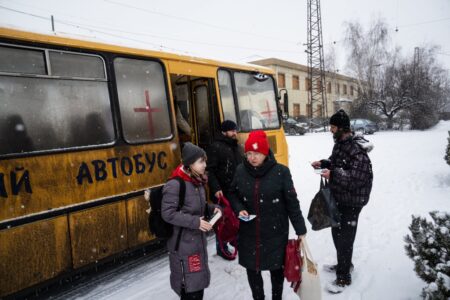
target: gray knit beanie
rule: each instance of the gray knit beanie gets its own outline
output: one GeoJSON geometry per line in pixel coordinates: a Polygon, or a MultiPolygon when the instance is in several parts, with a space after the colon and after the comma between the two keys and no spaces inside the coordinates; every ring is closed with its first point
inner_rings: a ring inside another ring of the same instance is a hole
{"type": "Polygon", "coordinates": [[[193,164],[198,159],[202,157],[206,157],[206,152],[201,148],[189,142],[186,142],[182,150],[182,164],[187,167],[193,164]]]}

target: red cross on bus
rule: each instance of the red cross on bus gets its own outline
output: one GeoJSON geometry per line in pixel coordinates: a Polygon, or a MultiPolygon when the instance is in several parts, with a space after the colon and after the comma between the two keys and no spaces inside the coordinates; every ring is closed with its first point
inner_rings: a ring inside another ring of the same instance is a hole
{"type": "Polygon", "coordinates": [[[150,135],[153,139],[154,135],[154,130],[152,113],[155,112],[161,112],[161,109],[159,108],[152,108],[150,104],[150,100],[149,91],[147,90],[145,90],[146,107],[142,108],[134,108],[134,111],[137,112],[147,112],[148,116],[148,126],[150,134],[150,135]]]}
{"type": "Polygon", "coordinates": [[[267,110],[260,113],[263,115],[265,115],[266,113],[269,123],[272,121],[272,113],[277,111],[275,110],[270,110],[270,108],[268,100],[265,100],[266,108],[267,110]]]}

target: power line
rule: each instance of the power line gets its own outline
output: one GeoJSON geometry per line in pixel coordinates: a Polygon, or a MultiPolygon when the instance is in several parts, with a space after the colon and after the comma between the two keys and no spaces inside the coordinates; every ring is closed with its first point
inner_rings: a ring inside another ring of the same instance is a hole
{"type": "MultiPolygon", "coordinates": [[[[73,23],[69,21],[65,21],[58,18],[58,22],[62,24],[67,25],[72,27],[84,29],[92,32],[96,32],[116,37],[146,44],[150,44],[157,47],[163,47],[168,49],[170,48],[160,45],[159,45],[146,41],[139,40],[126,37],[106,32],[93,29],[84,26],[79,24],[73,23]]],[[[52,18],[38,15],[18,10],[6,7],[0,5],[0,8],[3,9],[22,14],[42,19],[46,20],[50,20],[52,18]]],[[[173,49],[172,50],[180,51],[181,50],[171,48],[173,49]]]]}
{"type": "MultiPolygon", "coordinates": [[[[222,30],[235,32],[248,35],[252,35],[258,37],[280,41],[291,44],[297,46],[301,42],[296,42],[284,40],[277,37],[273,37],[255,34],[256,33],[245,32],[230,28],[222,27],[216,25],[187,18],[158,12],[143,8],[126,4],[126,3],[117,2],[109,0],[103,0],[105,1],[119,6],[123,6],[134,9],[138,10],[139,12],[144,11],[148,13],[160,15],[166,17],[174,18],[180,20],[203,25],[210,27],[214,27],[222,30]]],[[[21,3],[20,1],[10,0],[10,2],[17,4],[47,13],[55,15],[55,13],[44,10],[39,7],[27,4],[21,3]]],[[[62,13],[57,14],[65,16],[79,20],[81,19],[89,22],[92,20],[85,18],[62,13]]],[[[96,21],[97,23],[101,23],[111,27],[111,23],[96,21]]],[[[132,34],[153,36],[148,34],[143,33],[139,33],[133,32],[132,34]]],[[[102,28],[97,25],[89,25],[100,28],[102,28]]],[[[121,29],[113,29],[116,31],[122,31],[121,29]]],[[[125,33],[131,33],[125,31],[125,33]]],[[[158,35],[154,37],[159,37],[158,35]]],[[[165,38],[164,36],[160,38],[165,38]]],[[[170,37],[166,39],[171,39],[170,37]]],[[[190,42],[189,40],[185,42],[190,42]]]]}
{"type": "MultiPolygon", "coordinates": [[[[84,20],[88,22],[90,22],[93,20],[82,17],[70,15],[70,14],[63,13],[59,11],[51,11],[32,5],[26,4],[22,2],[15,0],[9,0],[9,2],[11,2],[16,5],[20,5],[34,10],[38,10],[46,14],[53,15],[64,16],[77,20],[84,20]]],[[[104,24],[108,26],[112,26],[117,25],[112,23],[96,20],[94,20],[98,23],[104,24]]]]}
{"type": "Polygon", "coordinates": [[[222,27],[217,25],[196,20],[177,16],[159,12],[145,8],[132,5],[124,3],[111,0],[103,0],[106,2],[125,7],[137,10],[140,12],[146,12],[146,13],[158,15],[186,22],[188,22],[206,26],[209,28],[211,27],[222,30],[227,31],[248,35],[254,36],[262,38],[275,40],[291,44],[296,44],[295,42],[291,41],[284,40],[277,37],[271,37],[257,34],[249,32],[237,30],[232,28],[226,27],[222,27]]]}
{"type": "MultiPolygon", "coordinates": [[[[101,26],[90,24],[85,24],[77,22],[68,21],[63,19],[58,18],[57,21],[58,22],[65,25],[77,28],[87,30],[91,32],[96,32],[114,37],[132,41],[152,45],[158,48],[163,48],[174,51],[185,53],[186,51],[174,48],[167,47],[146,41],[128,37],[108,32],[106,31],[111,31],[124,33],[155,38],[158,38],[194,44],[202,44],[204,45],[222,48],[231,48],[247,50],[253,50],[267,52],[294,53],[299,53],[299,51],[294,51],[274,49],[264,49],[260,48],[248,47],[229,45],[219,44],[197,41],[187,40],[181,39],[162,36],[154,35],[146,33],[126,31],[117,28],[113,28],[101,26]],[[104,30],[92,29],[94,28],[99,28],[104,30]]],[[[50,18],[2,6],[0,8],[14,12],[46,20],[50,20],[50,18]]]]}
{"type": "Polygon", "coordinates": [[[409,27],[421,25],[433,23],[448,21],[450,21],[450,18],[443,18],[441,19],[437,19],[423,22],[407,24],[405,25],[399,25],[398,27],[402,28],[403,27],[409,27]]]}
{"type": "Polygon", "coordinates": [[[42,19],[46,20],[50,20],[50,17],[46,17],[25,12],[18,10],[6,7],[0,5],[0,8],[14,12],[27,15],[42,19]]]}
{"type": "Polygon", "coordinates": [[[280,50],[276,49],[266,49],[250,47],[239,46],[213,43],[198,41],[188,40],[156,35],[147,33],[137,32],[126,31],[121,29],[111,28],[102,26],[94,25],[88,25],[80,23],[72,23],[75,24],[81,24],[84,26],[89,26],[106,30],[112,30],[118,32],[130,34],[155,38],[161,38],[161,39],[177,41],[186,43],[197,44],[201,44],[209,46],[221,47],[241,49],[249,50],[253,50],[269,52],[278,52],[295,53],[299,53],[299,51],[280,50]]]}

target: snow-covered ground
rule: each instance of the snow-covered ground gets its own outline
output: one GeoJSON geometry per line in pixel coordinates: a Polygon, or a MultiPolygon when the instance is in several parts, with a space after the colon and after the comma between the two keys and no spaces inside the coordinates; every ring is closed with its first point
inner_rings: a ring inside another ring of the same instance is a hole
{"type": "MultiPolygon", "coordinates": [[[[323,299],[420,299],[420,292],[425,283],[418,278],[413,270],[413,262],[405,255],[403,237],[409,232],[408,227],[411,222],[411,215],[428,216],[428,212],[433,210],[450,211],[450,168],[443,159],[450,123],[441,121],[436,127],[427,131],[381,132],[366,137],[374,143],[375,148],[370,154],[374,170],[374,184],[369,204],[362,210],[355,245],[353,262],[355,266],[352,285],[339,295],[331,295],[323,290],[323,299]]],[[[81,289],[69,298],[75,299],[156,299],[173,300],[178,299],[176,294],[170,289],[168,259],[164,257],[138,266],[116,276],[110,276],[99,283],[86,289],[81,289]]],[[[303,136],[287,137],[290,153],[290,167],[299,197],[303,214],[306,217],[311,200],[319,188],[319,179],[310,166],[310,161],[328,157],[331,152],[333,141],[330,133],[316,133],[303,136]]],[[[210,287],[205,290],[205,299],[251,299],[251,293],[247,281],[245,270],[235,262],[228,262],[215,255],[215,244],[210,239],[208,249],[212,279],[210,287]]],[[[335,251],[329,229],[313,233],[307,221],[308,231],[307,239],[313,255],[320,267],[324,264],[335,263],[335,251]]],[[[298,299],[286,282],[282,299],[298,299]]],[[[269,273],[264,272],[266,299],[271,298],[269,273]]],[[[334,279],[334,275],[321,272],[322,288],[328,282],[334,279]]]]}

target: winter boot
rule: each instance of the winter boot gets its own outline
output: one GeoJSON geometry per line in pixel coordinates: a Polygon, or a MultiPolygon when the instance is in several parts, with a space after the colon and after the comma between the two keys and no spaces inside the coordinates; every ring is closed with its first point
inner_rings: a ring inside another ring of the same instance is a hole
{"type": "MultiPolygon", "coordinates": [[[[325,264],[324,266],[323,264],[323,270],[327,272],[334,273],[336,273],[337,265],[338,264],[334,265],[329,265],[325,264]]],[[[352,273],[354,269],[354,265],[352,264],[351,263],[350,272],[351,273],[352,273]]]]}
{"type": "Polygon", "coordinates": [[[326,288],[328,292],[332,293],[333,294],[337,294],[343,292],[347,286],[351,285],[351,279],[337,279],[332,282],[327,284],[326,288]]]}

